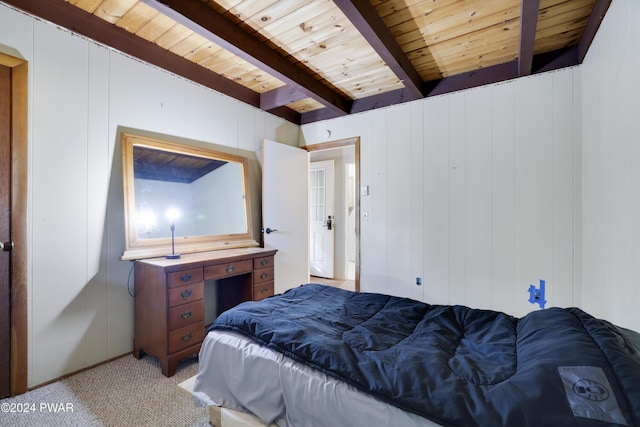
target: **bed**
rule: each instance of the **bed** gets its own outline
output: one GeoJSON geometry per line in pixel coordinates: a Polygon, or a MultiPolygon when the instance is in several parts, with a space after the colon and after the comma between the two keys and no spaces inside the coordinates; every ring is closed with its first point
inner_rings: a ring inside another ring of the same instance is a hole
{"type": "Polygon", "coordinates": [[[519,319],[500,312],[457,306],[431,305],[404,298],[372,293],[356,293],[318,284],[307,284],[261,301],[244,303],[221,314],[210,328],[200,351],[200,364],[192,392],[195,405],[221,407],[234,417],[249,414],[242,423],[285,426],[521,426],[564,425],[569,426],[640,425],[640,335],[595,318],[577,308],[552,308],[533,312],[519,319]]]}

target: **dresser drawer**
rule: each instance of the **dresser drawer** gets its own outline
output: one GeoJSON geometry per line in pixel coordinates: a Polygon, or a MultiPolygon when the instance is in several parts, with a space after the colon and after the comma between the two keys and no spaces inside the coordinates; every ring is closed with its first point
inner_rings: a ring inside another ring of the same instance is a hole
{"type": "Polygon", "coordinates": [[[205,280],[222,278],[239,274],[250,272],[253,270],[253,260],[244,260],[242,261],[234,262],[205,267],[204,272],[204,276],[205,280]]]}
{"type": "Polygon", "coordinates": [[[198,300],[202,300],[204,293],[204,282],[200,282],[190,285],[188,285],[170,289],[168,289],[168,301],[169,307],[172,307],[183,304],[198,300]]]}
{"type": "Polygon", "coordinates": [[[261,269],[274,266],[274,258],[273,256],[269,256],[267,257],[263,257],[254,259],[254,269],[261,269]]]}
{"type": "Polygon", "coordinates": [[[265,269],[257,270],[254,273],[254,284],[257,285],[257,284],[269,281],[273,281],[274,279],[274,268],[269,268],[265,269]]]}
{"type": "Polygon", "coordinates": [[[200,344],[204,337],[204,322],[200,321],[191,325],[178,329],[169,333],[168,353],[173,353],[193,345],[200,344]]]}
{"type": "Polygon", "coordinates": [[[274,294],[274,256],[276,250],[246,247],[184,254],[179,258],[168,260],[164,257],[141,259],[133,264],[135,274],[134,325],[133,354],[138,360],[146,354],[158,357],[163,375],[168,377],[175,374],[177,364],[186,357],[197,354],[206,335],[206,323],[210,322],[209,314],[220,313],[245,301],[263,299],[274,294]],[[211,286],[211,296],[206,280],[218,280],[215,286],[211,286]]]}
{"type": "Polygon", "coordinates": [[[270,296],[274,295],[274,281],[269,281],[271,282],[266,282],[258,284],[253,286],[253,300],[256,301],[263,299],[270,296]]]}
{"type": "Polygon", "coordinates": [[[204,317],[204,306],[203,302],[199,300],[191,303],[182,305],[169,309],[168,316],[168,325],[170,331],[189,325],[196,322],[202,321],[204,317]]]}
{"type": "Polygon", "coordinates": [[[176,272],[167,274],[167,286],[171,288],[188,284],[190,284],[204,281],[203,280],[203,271],[201,267],[197,269],[193,269],[176,272]]]}

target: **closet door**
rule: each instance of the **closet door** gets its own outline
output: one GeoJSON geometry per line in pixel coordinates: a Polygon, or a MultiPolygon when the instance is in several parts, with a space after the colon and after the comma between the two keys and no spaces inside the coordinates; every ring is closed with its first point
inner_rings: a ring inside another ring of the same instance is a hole
{"type": "Polygon", "coordinates": [[[11,241],[10,234],[11,175],[11,69],[0,65],[0,243],[2,247],[0,251],[0,398],[10,395],[11,327],[11,316],[10,252],[4,250],[5,243],[11,241]]]}

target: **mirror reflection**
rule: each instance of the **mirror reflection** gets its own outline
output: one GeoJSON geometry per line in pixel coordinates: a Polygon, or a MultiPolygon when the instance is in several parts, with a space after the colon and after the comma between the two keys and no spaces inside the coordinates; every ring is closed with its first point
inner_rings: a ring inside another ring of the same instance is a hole
{"type": "Polygon", "coordinates": [[[142,146],[133,146],[135,204],[136,216],[135,221],[137,239],[148,239],[170,237],[170,225],[174,223],[176,236],[188,236],[247,233],[244,193],[241,164],[215,159],[199,157],[178,153],[172,153],[142,146]]]}
{"type": "Polygon", "coordinates": [[[257,245],[251,234],[251,226],[248,208],[249,204],[247,159],[243,157],[145,137],[123,133],[122,139],[123,159],[123,184],[125,196],[125,211],[127,247],[121,259],[135,259],[163,255],[169,248],[172,230],[174,232],[176,249],[184,253],[257,245]]]}

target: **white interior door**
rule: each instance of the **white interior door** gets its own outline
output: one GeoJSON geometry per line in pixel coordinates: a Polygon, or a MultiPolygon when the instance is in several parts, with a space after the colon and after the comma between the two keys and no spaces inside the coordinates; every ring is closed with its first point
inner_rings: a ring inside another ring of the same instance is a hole
{"type": "Polygon", "coordinates": [[[309,178],[310,251],[310,275],[315,276],[334,279],[334,230],[335,226],[334,203],[334,160],[311,162],[309,178]]]}
{"type": "Polygon", "coordinates": [[[263,190],[262,195],[263,235],[265,248],[277,249],[275,260],[275,292],[279,293],[309,282],[309,214],[308,207],[309,171],[309,153],[305,150],[268,140],[263,140],[262,157],[263,190]]]}

